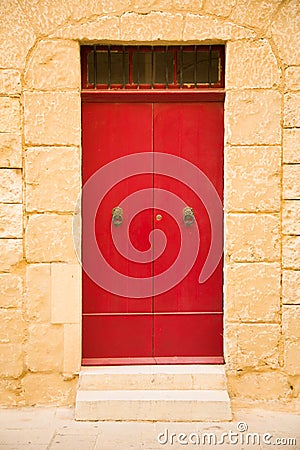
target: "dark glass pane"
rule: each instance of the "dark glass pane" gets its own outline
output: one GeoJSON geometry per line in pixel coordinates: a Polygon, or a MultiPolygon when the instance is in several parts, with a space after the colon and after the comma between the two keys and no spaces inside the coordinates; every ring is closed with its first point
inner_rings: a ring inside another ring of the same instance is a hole
{"type": "Polygon", "coordinates": [[[88,74],[88,84],[94,84],[94,52],[89,52],[87,56],[88,74]]]}
{"type": "Polygon", "coordinates": [[[132,71],[133,83],[138,84],[152,84],[152,56],[151,52],[137,52],[132,54],[132,71]]]}
{"type": "Polygon", "coordinates": [[[209,52],[207,51],[198,51],[197,54],[197,83],[205,84],[209,83],[209,69],[210,71],[209,62],[209,52]]]}
{"type": "Polygon", "coordinates": [[[97,84],[108,84],[108,55],[107,51],[102,51],[98,52],[97,50],[97,84]]]}
{"type": "Polygon", "coordinates": [[[180,65],[182,61],[182,79],[183,83],[194,83],[194,72],[195,56],[195,52],[191,51],[185,51],[183,50],[182,56],[182,60],[181,62],[181,57],[179,57],[179,63],[180,65]]]}
{"type": "Polygon", "coordinates": [[[123,53],[121,52],[111,51],[111,83],[114,84],[123,84],[123,70],[124,72],[124,81],[126,85],[129,81],[129,61],[128,52],[124,52],[124,57],[125,59],[123,67],[123,53]]]}
{"type": "MultiPolygon", "coordinates": [[[[211,51],[211,62],[209,62],[209,51],[197,51],[197,55],[195,51],[183,51],[182,58],[182,69],[183,83],[190,84],[195,83],[195,64],[196,66],[196,82],[200,84],[217,83],[219,80],[219,51],[211,51]]],[[[179,54],[179,61],[177,73],[179,78],[180,71],[181,59],[179,54]]]]}
{"type": "Polygon", "coordinates": [[[212,83],[216,83],[220,81],[219,78],[220,77],[219,72],[219,63],[220,65],[219,58],[219,52],[217,51],[212,51],[211,54],[211,81],[212,83]]]}
{"type": "Polygon", "coordinates": [[[174,83],[174,71],[173,67],[174,61],[174,52],[154,52],[154,82],[158,84],[170,84],[174,83]]]}

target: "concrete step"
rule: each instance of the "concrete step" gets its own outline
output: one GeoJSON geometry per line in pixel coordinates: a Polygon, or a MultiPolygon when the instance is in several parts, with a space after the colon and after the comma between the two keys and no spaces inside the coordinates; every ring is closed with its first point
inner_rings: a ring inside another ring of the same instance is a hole
{"type": "Polygon", "coordinates": [[[121,420],[128,421],[132,420],[139,421],[222,421],[231,420],[230,401],[226,390],[195,390],[190,390],[79,390],[77,393],[75,416],[76,420],[105,420],[110,421],[121,420]]]}
{"type": "Polygon", "coordinates": [[[224,366],[218,365],[145,365],[143,366],[113,366],[91,367],[83,367],[80,373],[79,384],[79,390],[133,390],[137,389],[142,390],[179,390],[183,389],[208,390],[226,390],[226,379],[224,366]]]}

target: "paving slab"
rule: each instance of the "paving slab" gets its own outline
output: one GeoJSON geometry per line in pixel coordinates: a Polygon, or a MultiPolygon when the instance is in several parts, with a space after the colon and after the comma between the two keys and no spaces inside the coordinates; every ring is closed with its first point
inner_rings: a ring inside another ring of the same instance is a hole
{"type": "Polygon", "coordinates": [[[259,409],[242,409],[235,411],[234,420],[230,422],[133,422],[118,421],[78,422],[74,420],[74,408],[43,408],[35,407],[29,408],[0,409],[0,450],[138,450],[153,450],[193,448],[212,449],[212,448],[244,450],[258,450],[282,448],[294,450],[300,450],[300,415],[293,413],[282,412],[259,409]],[[231,444],[228,439],[230,432],[239,441],[231,444]],[[267,441],[263,442],[263,436],[267,434],[267,441]],[[249,444],[244,443],[248,434],[249,444]],[[204,439],[204,442],[197,443],[197,439],[204,439]],[[258,439],[259,435],[259,442],[251,439],[258,439]],[[213,439],[217,440],[215,446],[213,439]]]}

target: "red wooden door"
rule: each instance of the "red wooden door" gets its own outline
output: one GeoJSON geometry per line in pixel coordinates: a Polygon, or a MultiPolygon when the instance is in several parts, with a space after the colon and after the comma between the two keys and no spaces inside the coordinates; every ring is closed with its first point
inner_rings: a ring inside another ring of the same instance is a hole
{"type": "Polygon", "coordinates": [[[210,211],[210,200],[221,203],[223,192],[223,102],[179,103],[95,103],[83,103],[82,113],[83,129],[83,157],[82,161],[83,191],[82,209],[83,315],[83,364],[107,364],[193,362],[223,363],[222,300],[222,255],[215,257],[215,266],[206,281],[199,283],[199,276],[212,250],[212,240],[222,240],[222,223],[212,224],[214,220],[210,211]],[[96,196],[98,189],[106,191],[101,202],[97,203],[94,223],[95,239],[106,264],[93,254],[91,197],[96,196]],[[183,223],[183,209],[186,205],[193,208],[195,222],[189,226],[183,223]],[[123,213],[123,224],[112,225],[112,209],[120,205],[123,213]]]}

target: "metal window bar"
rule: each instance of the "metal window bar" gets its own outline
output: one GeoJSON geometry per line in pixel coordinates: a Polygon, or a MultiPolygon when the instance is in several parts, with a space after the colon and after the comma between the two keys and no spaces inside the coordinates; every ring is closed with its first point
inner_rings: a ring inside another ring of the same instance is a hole
{"type": "Polygon", "coordinates": [[[211,76],[212,60],[212,47],[210,44],[209,49],[209,56],[208,73],[208,79],[209,87],[211,87],[211,76]]]}
{"type": "Polygon", "coordinates": [[[197,47],[195,44],[194,53],[194,86],[196,89],[197,85],[197,58],[198,50],[197,52],[197,47]]]}
{"type": "Polygon", "coordinates": [[[151,50],[151,89],[154,89],[154,82],[155,74],[154,57],[154,49],[152,45],[151,50]]]}
{"type": "Polygon", "coordinates": [[[165,79],[166,89],[168,89],[169,79],[169,75],[168,58],[169,55],[168,50],[168,46],[166,46],[165,49],[165,79]]]}
{"type": "Polygon", "coordinates": [[[110,46],[108,46],[108,56],[107,54],[108,58],[108,89],[112,88],[111,87],[111,53],[110,46]]]}
{"type": "Polygon", "coordinates": [[[180,89],[182,89],[183,85],[183,49],[181,45],[180,50],[180,89]]]}
{"type": "Polygon", "coordinates": [[[97,85],[97,58],[96,45],[94,45],[93,50],[93,54],[94,70],[94,89],[96,89],[97,85]]]}
{"type": "Polygon", "coordinates": [[[137,50],[137,80],[138,90],[140,86],[140,48],[138,45],[137,50]]]}
{"type": "Polygon", "coordinates": [[[125,89],[126,80],[126,76],[125,72],[126,68],[125,59],[125,48],[126,47],[122,46],[122,88],[125,89]]]}
{"type": "Polygon", "coordinates": [[[176,50],[173,54],[174,59],[173,70],[174,84],[177,85],[178,83],[177,69],[178,65],[178,53],[176,50]]]}
{"type": "Polygon", "coordinates": [[[132,52],[129,52],[129,85],[132,85],[133,83],[133,57],[132,52]]]}

